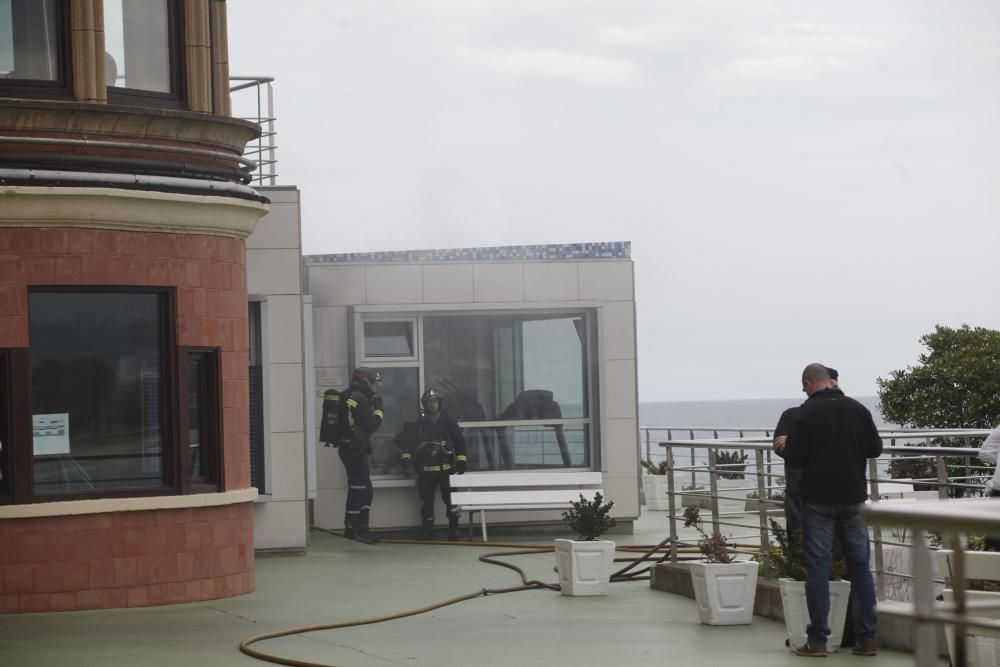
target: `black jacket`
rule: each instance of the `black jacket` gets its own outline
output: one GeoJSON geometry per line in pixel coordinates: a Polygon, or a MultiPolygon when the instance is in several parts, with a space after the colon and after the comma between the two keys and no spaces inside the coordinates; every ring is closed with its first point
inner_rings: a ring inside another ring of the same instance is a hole
{"type": "Polygon", "coordinates": [[[828,389],[812,394],[798,410],[783,453],[787,465],[803,468],[801,494],[803,502],[819,504],[848,504],[864,502],[867,498],[866,475],[867,459],[879,456],[882,451],[882,442],[870,412],[860,403],[844,395],[840,389],[828,389]]]}
{"type": "Polygon", "coordinates": [[[436,420],[432,420],[427,414],[422,414],[415,423],[405,424],[403,431],[398,434],[395,440],[397,445],[403,450],[401,461],[412,460],[419,472],[444,472],[450,470],[456,461],[466,461],[466,443],[460,427],[446,412],[440,411],[436,420]]]}

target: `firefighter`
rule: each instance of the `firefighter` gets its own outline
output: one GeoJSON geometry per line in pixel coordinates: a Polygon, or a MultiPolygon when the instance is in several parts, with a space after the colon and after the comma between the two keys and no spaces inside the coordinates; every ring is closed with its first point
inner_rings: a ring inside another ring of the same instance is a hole
{"type": "Polygon", "coordinates": [[[348,487],[345,516],[345,537],[367,544],[375,544],[379,540],[370,533],[370,511],[373,498],[373,488],[370,475],[369,458],[372,451],[370,442],[371,436],[380,427],[384,417],[382,397],[378,393],[381,383],[381,374],[376,370],[359,366],[352,374],[350,385],[340,396],[338,427],[339,435],[338,452],[347,474],[348,487]]]}
{"type": "Polygon", "coordinates": [[[413,465],[418,475],[417,486],[422,503],[421,508],[422,529],[419,539],[434,540],[434,512],[435,490],[440,488],[441,497],[447,509],[449,525],[448,541],[457,541],[459,516],[455,507],[451,502],[451,489],[448,478],[452,474],[464,474],[467,465],[466,444],[457,422],[443,411],[441,396],[434,388],[428,388],[421,397],[423,412],[416,422],[415,428],[404,429],[396,440],[403,450],[400,460],[406,473],[413,465]]]}

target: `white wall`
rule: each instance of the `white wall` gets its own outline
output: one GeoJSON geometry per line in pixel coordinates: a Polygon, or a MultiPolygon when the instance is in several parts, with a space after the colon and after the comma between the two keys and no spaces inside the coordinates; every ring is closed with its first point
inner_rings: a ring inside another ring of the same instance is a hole
{"type": "Polygon", "coordinates": [[[262,352],[264,368],[265,442],[267,457],[265,491],[255,505],[255,549],[300,549],[306,546],[308,537],[307,514],[307,451],[305,403],[306,367],[300,223],[300,193],[295,187],[264,187],[259,190],[272,201],[271,211],[260,220],[254,232],[247,240],[247,278],[249,299],[262,301],[263,331],[262,352]]]}
{"type": "MultiPolygon", "coordinates": [[[[596,308],[598,342],[597,365],[600,439],[603,450],[600,457],[606,495],[615,502],[614,515],[622,519],[636,518],[639,513],[634,274],[631,259],[517,261],[482,261],[322,263],[305,258],[313,306],[316,385],[316,406],[325,387],[344,388],[352,361],[349,356],[350,307],[376,307],[402,311],[415,308],[499,308],[596,308]]],[[[315,522],[326,529],[342,527],[347,480],[334,448],[318,447],[315,522]]],[[[419,526],[419,502],[413,480],[376,481],[372,517],[375,529],[419,526]]],[[[525,513],[496,515],[498,520],[521,521],[558,518],[558,514],[525,513]]],[[[443,506],[435,513],[440,523],[444,518],[443,506]]]]}

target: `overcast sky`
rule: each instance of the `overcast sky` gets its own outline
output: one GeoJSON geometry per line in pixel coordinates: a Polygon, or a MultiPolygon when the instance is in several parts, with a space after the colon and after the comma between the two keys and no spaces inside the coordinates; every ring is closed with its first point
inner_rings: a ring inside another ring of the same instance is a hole
{"type": "Polygon", "coordinates": [[[1000,327],[1000,2],[985,1],[627,0],[399,0],[290,1],[240,0],[229,2],[231,74],[274,76],[281,182],[301,188],[304,250],[306,254],[426,248],[629,240],[635,260],[640,401],[798,397],[800,368],[815,360],[836,367],[849,394],[874,395],[876,378],[917,362],[920,337],[936,324],[1000,327]]]}

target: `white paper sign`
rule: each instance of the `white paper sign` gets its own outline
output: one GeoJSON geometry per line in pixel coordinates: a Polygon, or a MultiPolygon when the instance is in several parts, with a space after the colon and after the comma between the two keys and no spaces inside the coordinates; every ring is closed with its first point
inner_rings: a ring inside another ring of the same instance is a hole
{"type": "Polygon", "coordinates": [[[68,430],[69,424],[69,413],[52,413],[46,414],[33,415],[33,447],[35,456],[70,454],[70,443],[68,430]]]}

